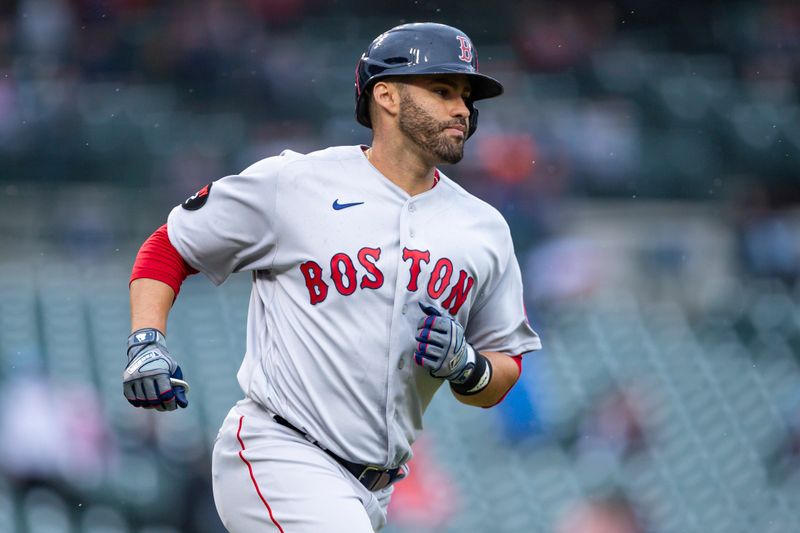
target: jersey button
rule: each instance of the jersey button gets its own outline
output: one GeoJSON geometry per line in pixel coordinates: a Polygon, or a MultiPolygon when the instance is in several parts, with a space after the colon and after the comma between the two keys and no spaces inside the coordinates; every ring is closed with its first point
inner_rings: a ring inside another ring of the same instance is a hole
{"type": "Polygon", "coordinates": [[[412,237],[412,239],[415,235],[415,231],[412,229],[410,229],[409,232],[410,237],[412,237]]]}
{"type": "Polygon", "coordinates": [[[408,309],[408,305],[406,304],[404,304],[401,309],[401,313],[404,315],[406,314],[408,309]]]}
{"type": "Polygon", "coordinates": [[[406,359],[405,357],[401,357],[398,363],[397,368],[401,370],[404,368],[406,359]]]}
{"type": "Polygon", "coordinates": [[[414,204],[410,204],[408,208],[409,212],[415,212],[416,208],[414,204]]]}

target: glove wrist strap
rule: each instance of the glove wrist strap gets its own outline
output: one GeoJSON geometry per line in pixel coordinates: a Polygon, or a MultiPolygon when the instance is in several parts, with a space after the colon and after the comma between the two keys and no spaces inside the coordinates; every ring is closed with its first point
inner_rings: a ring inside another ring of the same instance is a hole
{"type": "Polygon", "coordinates": [[[130,353],[132,348],[155,343],[162,346],[166,346],[166,340],[164,334],[155,328],[143,328],[135,331],[128,336],[127,347],[128,354],[130,353]]]}
{"type": "Polygon", "coordinates": [[[486,388],[491,380],[492,374],[492,366],[490,361],[476,350],[475,355],[475,366],[467,379],[463,383],[459,384],[451,382],[451,387],[453,391],[463,396],[468,396],[477,394],[486,388]]]}

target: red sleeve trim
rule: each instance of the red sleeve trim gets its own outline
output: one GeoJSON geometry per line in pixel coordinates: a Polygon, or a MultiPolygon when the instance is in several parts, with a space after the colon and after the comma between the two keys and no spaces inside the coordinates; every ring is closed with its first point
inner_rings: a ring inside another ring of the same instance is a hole
{"type": "Polygon", "coordinates": [[[522,356],[521,354],[519,355],[511,356],[511,357],[517,365],[518,369],[518,378],[521,374],[522,368],[522,356]]]}
{"type": "Polygon", "coordinates": [[[198,272],[187,263],[170,242],[166,224],[159,228],[144,242],[139,251],[133,266],[130,282],[140,278],[146,278],[160,281],[170,286],[177,296],[184,280],[189,276],[198,272]]]}
{"type": "MultiPolygon", "coordinates": [[[[520,377],[522,369],[522,355],[510,356],[513,361],[517,364],[518,369],[518,373],[517,380],[520,377]]],[[[484,406],[484,408],[490,408],[495,406],[502,402],[508,394],[513,386],[513,384],[501,397],[498,401],[493,404],[488,406],[484,406]]]]}

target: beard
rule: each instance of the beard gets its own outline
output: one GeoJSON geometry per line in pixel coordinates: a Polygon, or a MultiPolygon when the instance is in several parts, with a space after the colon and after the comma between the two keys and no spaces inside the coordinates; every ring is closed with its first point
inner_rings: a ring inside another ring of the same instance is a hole
{"type": "Polygon", "coordinates": [[[467,127],[467,120],[454,120],[442,122],[438,121],[420,106],[416,104],[408,94],[400,93],[399,129],[403,134],[421,149],[433,155],[440,161],[450,164],[457,164],[463,157],[463,152],[466,135],[461,139],[453,139],[443,132],[445,128],[459,124],[467,127]]]}

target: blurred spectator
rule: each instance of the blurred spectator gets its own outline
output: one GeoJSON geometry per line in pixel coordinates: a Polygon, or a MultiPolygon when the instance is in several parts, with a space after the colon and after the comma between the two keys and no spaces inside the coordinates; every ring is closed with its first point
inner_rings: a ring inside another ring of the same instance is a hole
{"type": "Polygon", "coordinates": [[[643,451],[647,446],[646,429],[643,407],[639,392],[634,388],[629,386],[621,389],[613,389],[601,396],[598,401],[594,401],[584,416],[580,425],[577,449],[579,456],[588,458],[596,454],[615,462],[620,463],[643,451]]]}
{"type": "Polygon", "coordinates": [[[17,368],[0,390],[0,467],[13,484],[21,489],[40,484],[52,484],[57,482],[63,464],[68,458],[65,429],[57,411],[58,405],[54,400],[51,385],[42,373],[41,363],[34,361],[25,364],[23,368],[17,368]]]}
{"type": "Polygon", "coordinates": [[[522,3],[523,7],[516,17],[517,27],[514,37],[514,42],[524,64],[528,68],[535,70],[559,70],[578,63],[605,41],[614,32],[616,12],[614,5],[609,2],[561,2],[555,3],[538,1],[522,3]]]}
{"type": "Polygon", "coordinates": [[[485,119],[481,116],[481,134],[473,141],[475,145],[465,153],[465,159],[457,170],[456,180],[467,189],[483,198],[501,211],[511,227],[518,253],[523,254],[543,238],[551,234],[558,225],[561,206],[572,185],[571,154],[567,154],[560,146],[543,142],[522,125],[510,126],[495,116],[489,116],[485,119]]]}
{"type": "Polygon", "coordinates": [[[69,50],[73,32],[75,28],[74,14],[67,0],[22,0],[17,10],[17,24],[20,46],[38,60],[51,60],[57,58],[69,50]]]}
{"type": "Polygon", "coordinates": [[[0,388],[0,469],[17,488],[24,491],[33,486],[43,485],[57,488],[70,495],[80,490],[96,488],[102,481],[112,450],[109,431],[101,412],[95,389],[80,383],[71,383],[69,389],[64,389],[49,379],[37,361],[18,363],[14,374],[0,388]]]}
{"type": "MultiPolygon", "coordinates": [[[[186,191],[194,191],[198,190],[207,184],[223,176],[235,173],[240,169],[226,169],[223,164],[223,158],[218,147],[211,144],[199,143],[193,146],[176,147],[174,153],[169,155],[165,162],[162,172],[171,178],[164,185],[164,193],[175,199],[186,196],[186,191]]],[[[261,155],[257,160],[266,156],[261,155]]]]}
{"type": "Polygon", "coordinates": [[[12,141],[12,137],[18,135],[17,125],[18,115],[17,89],[13,80],[8,73],[0,65],[0,143],[10,147],[12,141]]]}
{"type": "Polygon", "coordinates": [[[524,262],[526,297],[534,303],[532,307],[571,300],[585,298],[604,285],[606,263],[604,257],[599,248],[597,243],[566,233],[562,235],[555,235],[530,251],[524,262]]]}
{"type": "Polygon", "coordinates": [[[311,5],[315,3],[314,0],[270,0],[268,3],[261,0],[246,0],[245,4],[252,13],[256,15],[266,23],[279,27],[285,26],[302,21],[302,17],[306,15],[311,5]]]}
{"type": "Polygon", "coordinates": [[[595,397],[559,437],[562,446],[574,454],[575,468],[582,471],[589,484],[600,486],[614,480],[620,468],[628,461],[643,452],[648,447],[646,411],[641,394],[634,386],[614,387],[595,397]]]}
{"type": "Polygon", "coordinates": [[[58,385],[54,392],[54,399],[58,407],[54,410],[63,431],[63,439],[59,443],[67,457],[60,468],[62,478],[82,490],[92,490],[98,488],[104,480],[108,464],[115,452],[115,443],[105,419],[96,389],[87,384],[71,383],[67,390],[58,385]]]}
{"type": "Polygon", "coordinates": [[[445,527],[458,509],[459,501],[453,482],[437,461],[431,458],[430,443],[427,437],[423,436],[414,443],[413,448],[414,457],[409,463],[410,472],[408,477],[395,485],[389,509],[389,523],[417,532],[438,531],[445,527]]]}
{"type": "Polygon", "coordinates": [[[762,185],[752,185],[745,187],[738,200],[736,214],[740,254],[745,272],[751,275],[766,277],[776,277],[790,283],[795,281],[800,270],[800,245],[796,238],[793,223],[784,202],[799,199],[795,197],[776,197],[762,185]]]}
{"type": "Polygon", "coordinates": [[[558,522],[555,528],[555,533],[643,533],[647,531],[643,522],[630,500],[622,494],[612,496],[590,499],[571,508],[558,522]]]}
{"type": "Polygon", "coordinates": [[[87,264],[91,264],[114,247],[114,232],[118,225],[114,223],[120,206],[115,204],[114,198],[106,194],[106,190],[91,184],[77,185],[68,193],[74,199],[68,200],[64,194],[65,201],[57,203],[46,216],[52,217],[50,224],[65,255],[71,256],[87,264]],[[76,209],[76,205],[81,205],[80,209],[76,209]]]}
{"type": "Polygon", "coordinates": [[[485,171],[499,182],[509,184],[518,184],[531,175],[537,158],[537,150],[535,142],[530,134],[508,132],[502,134],[498,134],[484,137],[477,148],[480,159],[485,171]]]}

